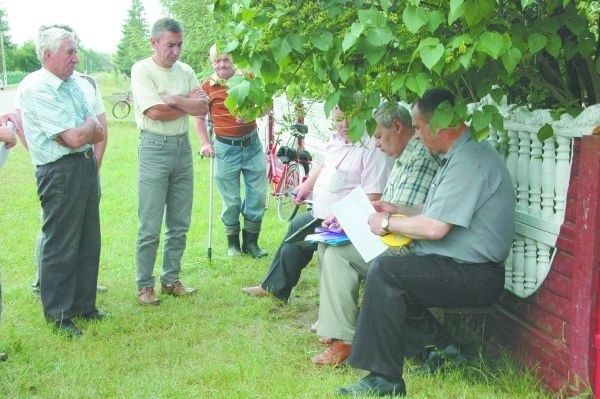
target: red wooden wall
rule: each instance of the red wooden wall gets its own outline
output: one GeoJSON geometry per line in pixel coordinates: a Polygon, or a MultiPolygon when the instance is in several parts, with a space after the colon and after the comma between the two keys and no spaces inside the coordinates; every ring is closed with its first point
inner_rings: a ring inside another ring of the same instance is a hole
{"type": "Polygon", "coordinates": [[[600,257],[600,136],[588,136],[575,140],[575,151],[572,165],[565,220],[557,244],[558,250],[547,279],[536,293],[525,300],[508,293],[501,298],[500,312],[489,319],[495,332],[493,339],[535,369],[549,389],[569,395],[591,389],[600,399],[600,370],[596,370],[597,358],[600,362],[600,324],[598,304],[600,257]]]}

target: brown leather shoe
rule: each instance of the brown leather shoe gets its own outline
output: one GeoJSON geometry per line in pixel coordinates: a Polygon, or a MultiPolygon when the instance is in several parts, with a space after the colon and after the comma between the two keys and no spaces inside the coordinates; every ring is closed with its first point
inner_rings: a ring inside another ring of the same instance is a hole
{"type": "Polygon", "coordinates": [[[137,293],[138,303],[145,306],[150,305],[156,306],[160,304],[160,300],[155,296],[154,287],[144,287],[139,289],[137,293]]]}
{"type": "Polygon", "coordinates": [[[265,290],[259,285],[251,287],[246,287],[242,288],[242,290],[245,294],[256,297],[264,297],[269,295],[269,292],[265,290]]]}
{"type": "Polygon", "coordinates": [[[347,344],[340,340],[333,340],[332,344],[323,352],[310,360],[317,365],[327,365],[338,366],[345,362],[349,356],[351,351],[351,344],[347,344]]]}
{"type": "Polygon", "coordinates": [[[193,293],[197,290],[189,287],[185,287],[179,280],[171,284],[167,285],[161,284],[161,293],[170,295],[175,296],[185,296],[193,293]]]}

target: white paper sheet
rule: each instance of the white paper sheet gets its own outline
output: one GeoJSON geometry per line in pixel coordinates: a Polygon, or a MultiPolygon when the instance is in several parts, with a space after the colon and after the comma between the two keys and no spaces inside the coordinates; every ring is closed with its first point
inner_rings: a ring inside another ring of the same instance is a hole
{"type": "Polygon", "coordinates": [[[371,232],[368,223],[368,217],[376,211],[363,190],[360,186],[351,191],[345,198],[331,206],[332,211],[352,243],[365,261],[368,262],[384,252],[388,247],[381,241],[379,236],[371,232]]]}

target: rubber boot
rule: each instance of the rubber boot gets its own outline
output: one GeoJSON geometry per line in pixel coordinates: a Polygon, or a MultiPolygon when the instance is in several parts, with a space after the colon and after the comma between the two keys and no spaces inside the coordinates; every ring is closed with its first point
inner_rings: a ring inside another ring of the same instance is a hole
{"type": "Polygon", "coordinates": [[[234,256],[238,255],[242,253],[240,246],[240,242],[239,233],[235,233],[237,234],[228,234],[227,237],[228,247],[227,251],[227,255],[231,257],[234,256]]]}
{"type": "Polygon", "coordinates": [[[244,229],[242,232],[243,243],[242,244],[242,252],[250,254],[254,258],[259,258],[267,256],[268,254],[267,252],[260,249],[257,243],[259,233],[255,233],[244,229]]]}
{"type": "Polygon", "coordinates": [[[258,245],[258,237],[261,230],[262,221],[254,222],[244,218],[244,227],[242,231],[242,236],[243,240],[242,245],[242,250],[244,253],[248,253],[254,258],[259,258],[267,256],[267,252],[260,249],[258,245]]]}

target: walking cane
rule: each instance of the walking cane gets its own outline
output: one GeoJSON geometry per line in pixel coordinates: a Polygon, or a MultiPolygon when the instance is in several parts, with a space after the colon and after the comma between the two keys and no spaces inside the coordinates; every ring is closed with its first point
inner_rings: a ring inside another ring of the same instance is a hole
{"type": "MultiPolygon", "coordinates": [[[[208,234],[208,244],[207,255],[209,262],[212,261],[212,241],[213,219],[213,190],[214,168],[214,153],[213,156],[209,156],[209,201],[208,234]]],[[[209,114],[207,116],[207,120],[209,137],[209,141],[212,143],[213,135],[214,137],[213,124],[209,114]]]]}

